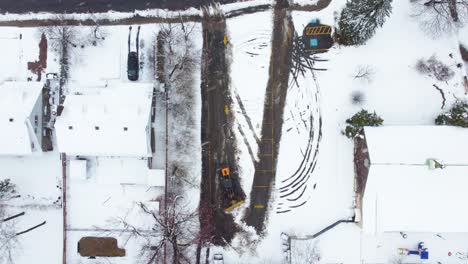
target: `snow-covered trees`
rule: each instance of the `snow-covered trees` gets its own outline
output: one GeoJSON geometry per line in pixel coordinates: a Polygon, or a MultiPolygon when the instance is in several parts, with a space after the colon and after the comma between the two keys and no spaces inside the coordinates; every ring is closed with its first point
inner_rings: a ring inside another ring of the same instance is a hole
{"type": "Polygon", "coordinates": [[[361,129],[365,126],[379,126],[383,124],[383,119],[378,116],[374,111],[374,113],[370,113],[366,110],[361,110],[361,111],[357,113],[350,118],[346,120],[347,125],[345,129],[344,133],[347,137],[352,139],[353,138],[360,133],[361,129]]]}
{"type": "Polygon", "coordinates": [[[200,110],[197,109],[199,102],[199,87],[196,87],[196,70],[199,64],[200,49],[194,44],[193,39],[192,32],[197,29],[195,23],[186,23],[182,20],[177,24],[167,24],[163,25],[158,36],[158,49],[163,49],[158,51],[158,79],[165,82],[165,86],[167,94],[167,119],[168,131],[172,131],[168,138],[168,166],[170,186],[169,192],[179,194],[181,193],[176,189],[182,186],[196,187],[199,183],[194,179],[199,173],[193,162],[195,155],[200,152],[199,147],[199,130],[197,116],[193,114],[200,110]]]}
{"type": "Polygon", "coordinates": [[[447,125],[464,127],[468,127],[468,103],[466,102],[457,102],[450,110],[449,112],[441,114],[435,119],[435,124],[440,125],[447,125]]]}
{"type": "Polygon", "coordinates": [[[427,33],[434,37],[437,37],[444,33],[448,32],[457,27],[462,25],[468,21],[468,0],[413,0],[414,16],[418,18],[421,26],[427,33]]]}
{"type": "Polygon", "coordinates": [[[345,7],[342,11],[338,23],[338,40],[341,44],[348,45],[358,45],[363,44],[373,36],[377,27],[381,27],[384,23],[386,18],[391,14],[392,6],[391,7],[392,0],[352,0],[347,2],[345,7]]]}
{"type": "Polygon", "coordinates": [[[436,78],[438,81],[442,81],[445,82],[451,79],[454,75],[455,74],[453,70],[452,70],[446,65],[440,61],[434,55],[427,59],[428,60],[422,59],[418,60],[417,65],[416,63],[416,68],[419,72],[423,74],[427,74],[428,76],[436,78]]]}
{"type": "Polygon", "coordinates": [[[125,232],[129,232],[131,236],[141,239],[143,242],[141,250],[141,263],[171,263],[175,264],[186,263],[193,263],[195,255],[196,246],[199,241],[199,230],[198,211],[193,209],[187,204],[187,200],[181,196],[177,196],[159,209],[152,208],[141,202],[137,203],[138,208],[143,216],[148,216],[151,220],[149,230],[144,230],[137,226],[142,222],[132,222],[125,217],[121,217],[112,220],[117,224],[124,226],[125,232]]]}
{"type": "Polygon", "coordinates": [[[5,206],[3,202],[10,199],[16,194],[15,185],[8,179],[0,181],[0,263],[4,264],[13,263],[13,256],[15,252],[19,245],[16,235],[15,228],[15,221],[14,217],[7,215],[7,211],[5,206]]]}
{"type": "MultiPolygon", "coordinates": [[[[99,25],[92,27],[69,26],[65,23],[62,25],[57,25],[45,27],[40,29],[40,33],[45,34],[50,44],[52,49],[58,56],[60,64],[60,86],[62,90],[69,77],[68,75],[72,57],[72,51],[77,47],[83,48],[90,45],[96,46],[104,40],[107,34],[99,25]]],[[[60,21],[64,21],[63,17],[59,16],[57,19],[60,21]]]]}
{"type": "Polygon", "coordinates": [[[164,247],[167,247],[168,258],[173,260],[169,261],[175,264],[182,263],[190,263],[193,255],[186,253],[190,252],[190,247],[195,245],[197,242],[198,232],[198,216],[197,212],[188,212],[186,207],[182,206],[179,203],[175,202],[167,207],[166,210],[161,212],[155,212],[148,209],[141,204],[141,207],[144,212],[152,215],[155,221],[155,224],[153,228],[152,239],[148,240],[149,242],[143,249],[149,263],[155,260],[158,255],[160,258],[164,247]]]}
{"type": "Polygon", "coordinates": [[[317,245],[317,242],[309,241],[305,241],[301,243],[294,243],[294,246],[291,247],[291,259],[290,263],[293,264],[316,264],[320,263],[321,255],[317,245]]]}
{"type": "Polygon", "coordinates": [[[16,192],[16,188],[15,184],[12,183],[10,179],[0,180],[0,202],[7,199],[11,198],[16,192]]]}

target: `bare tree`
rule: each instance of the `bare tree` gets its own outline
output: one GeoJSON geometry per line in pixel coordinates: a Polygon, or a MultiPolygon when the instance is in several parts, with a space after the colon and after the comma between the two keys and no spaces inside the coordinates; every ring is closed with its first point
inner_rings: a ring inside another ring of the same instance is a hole
{"type": "Polygon", "coordinates": [[[467,22],[468,18],[468,0],[412,0],[414,9],[414,16],[419,19],[422,29],[431,36],[436,37],[440,35],[451,31],[467,22]]]}
{"type": "MultiPolygon", "coordinates": [[[[62,26],[61,24],[45,27],[40,29],[40,33],[46,34],[52,49],[59,57],[60,69],[60,89],[64,89],[64,86],[68,80],[69,76],[69,69],[72,59],[73,53],[77,51],[77,48],[83,48],[90,45],[96,46],[104,41],[107,35],[107,34],[98,23],[92,27],[68,26],[64,22],[62,26]]],[[[57,20],[64,20],[63,17],[58,16],[57,20]]]]}
{"type": "Polygon", "coordinates": [[[177,82],[176,85],[180,85],[180,82],[186,82],[189,77],[191,82],[190,76],[186,76],[186,74],[191,72],[198,63],[197,57],[198,53],[195,49],[192,39],[190,37],[194,29],[195,25],[194,23],[186,24],[181,17],[181,20],[179,24],[164,24],[162,27],[160,32],[162,40],[165,44],[164,46],[165,50],[166,74],[166,80],[169,82],[177,82]]]}
{"type": "Polygon", "coordinates": [[[294,264],[316,264],[320,262],[321,256],[316,242],[308,240],[306,241],[297,241],[292,245],[291,250],[291,263],[294,264]]]}
{"type": "Polygon", "coordinates": [[[196,24],[192,23],[187,23],[181,19],[180,23],[163,25],[158,35],[158,79],[164,82],[167,94],[168,114],[168,130],[172,132],[168,139],[168,170],[172,176],[170,185],[171,185],[170,191],[178,195],[181,192],[176,189],[183,186],[194,187],[198,187],[198,182],[194,178],[194,171],[193,166],[190,162],[199,151],[199,145],[196,140],[199,138],[198,131],[199,131],[197,117],[193,114],[197,109],[197,100],[199,100],[199,88],[194,86],[195,81],[195,72],[199,64],[200,50],[194,44],[191,36],[195,28],[196,24]]]}
{"type": "Polygon", "coordinates": [[[371,82],[375,74],[375,71],[371,65],[358,65],[353,74],[353,78],[357,80],[361,80],[369,83],[370,82],[371,82]]]}
{"type": "Polygon", "coordinates": [[[171,263],[175,264],[186,263],[193,263],[193,258],[196,244],[198,243],[199,235],[198,212],[190,210],[188,205],[183,203],[183,197],[177,196],[167,204],[164,210],[156,210],[148,207],[142,203],[137,203],[142,214],[150,216],[152,222],[150,231],[141,230],[136,226],[123,218],[118,218],[117,223],[123,224],[125,230],[129,231],[131,235],[144,239],[145,242],[141,250],[142,263],[171,263]]]}
{"type": "Polygon", "coordinates": [[[0,262],[5,264],[14,263],[13,257],[17,252],[19,248],[19,242],[16,235],[15,228],[16,223],[15,219],[8,219],[8,216],[6,214],[7,210],[4,206],[0,204],[0,262]]]}
{"type": "Polygon", "coordinates": [[[4,204],[4,202],[11,199],[15,197],[16,192],[15,188],[17,187],[8,179],[0,181],[0,263],[4,263],[6,264],[13,263],[13,257],[19,247],[19,243],[15,231],[16,217],[23,214],[18,214],[14,216],[8,216],[6,207],[4,204]]]}

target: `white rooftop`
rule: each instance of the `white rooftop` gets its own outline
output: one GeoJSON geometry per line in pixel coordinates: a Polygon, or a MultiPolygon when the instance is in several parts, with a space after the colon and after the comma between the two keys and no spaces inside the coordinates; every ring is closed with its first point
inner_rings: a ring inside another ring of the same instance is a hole
{"type": "Polygon", "coordinates": [[[446,126],[384,126],[380,127],[365,127],[365,133],[368,147],[371,152],[370,160],[372,164],[422,164],[429,158],[433,158],[441,160],[445,163],[468,163],[468,129],[458,127],[446,126]]]}
{"type": "Polygon", "coordinates": [[[58,147],[59,151],[72,155],[101,156],[135,156],[144,157],[151,156],[150,141],[150,132],[149,121],[151,116],[152,84],[136,83],[117,84],[107,88],[85,89],[86,93],[82,94],[72,94],[67,96],[64,103],[64,109],[61,116],[57,117],[56,128],[58,147]]]}
{"type": "MultiPolygon", "coordinates": [[[[5,82],[0,85],[0,128],[2,132],[0,139],[0,155],[25,155],[32,154],[34,150],[32,146],[35,136],[29,118],[36,103],[41,93],[43,87],[43,83],[35,82],[5,82]]],[[[40,146],[36,146],[36,148],[40,148],[40,146]]]]}
{"type": "Polygon", "coordinates": [[[468,211],[463,210],[464,204],[468,199],[468,193],[466,189],[468,185],[468,129],[445,126],[385,126],[381,127],[366,127],[365,131],[371,164],[363,199],[363,226],[364,232],[372,234],[403,231],[412,232],[468,232],[468,211]],[[434,158],[442,161],[447,166],[443,169],[430,169],[425,163],[428,158],[434,158]]]}

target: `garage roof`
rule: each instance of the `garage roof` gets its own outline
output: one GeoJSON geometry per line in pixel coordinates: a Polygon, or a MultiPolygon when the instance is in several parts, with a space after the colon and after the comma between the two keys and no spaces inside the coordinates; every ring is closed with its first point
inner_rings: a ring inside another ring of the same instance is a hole
{"type": "Polygon", "coordinates": [[[363,200],[363,228],[366,233],[377,234],[377,233],[406,231],[411,232],[468,232],[468,212],[460,209],[464,207],[464,201],[468,200],[468,193],[465,188],[468,184],[468,129],[444,126],[385,126],[383,127],[366,127],[365,131],[370,161],[370,168],[363,200]],[[447,166],[443,169],[429,169],[425,162],[432,157],[439,160],[447,166]]]}

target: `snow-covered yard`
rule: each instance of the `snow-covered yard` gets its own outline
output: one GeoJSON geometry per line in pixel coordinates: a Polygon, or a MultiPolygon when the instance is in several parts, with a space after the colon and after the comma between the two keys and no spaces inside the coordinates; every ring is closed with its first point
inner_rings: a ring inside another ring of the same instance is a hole
{"type": "MultiPolygon", "coordinates": [[[[21,232],[45,221],[45,224],[34,230],[18,236],[18,244],[13,251],[15,263],[30,263],[34,261],[55,264],[61,263],[62,249],[62,211],[60,207],[61,203],[61,182],[60,157],[57,151],[40,155],[34,155],[26,157],[4,156],[0,157],[0,180],[10,179],[13,184],[15,184],[18,197],[4,202],[7,217],[22,212],[26,214],[11,221],[15,222],[14,232],[21,232]]],[[[28,62],[34,62],[38,60],[40,35],[36,28],[17,28],[9,27],[0,29],[0,41],[2,60],[0,64],[1,73],[0,80],[25,81],[29,78],[35,80],[36,76],[28,69],[28,62]]],[[[49,58],[50,69],[54,67],[53,59],[49,58]]]]}
{"type": "MultiPolygon", "coordinates": [[[[431,125],[439,113],[448,109],[456,100],[467,99],[463,84],[463,71],[455,66],[461,61],[458,49],[458,36],[449,35],[434,39],[425,34],[412,14],[411,4],[407,1],[395,1],[393,5],[393,12],[382,28],[378,28],[375,36],[363,46],[355,47],[334,46],[330,51],[318,56],[329,61],[316,63],[318,68],[327,68],[325,72],[316,72],[318,87],[311,74],[300,81],[300,88],[291,88],[288,95],[273,203],[268,221],[266,236],[257,247],[256,252],[243,252],[239,261],[230,257],[238,255],[232,252],[225,253],[228,260],[234,263],[263,261],[280,262],[281,256],[280,232],[304,238],[317,232],[336,221],[354,216],[354,188],[353,143],[342,134],[345,127],[345,120],[361,109],[377,112],[384,120],[384,125],[431,125]],[[316,164],[309,173],[294,183],[304,182],[305,189],[299,189],[288,197],[284,195],[288,179],[296,172],[306,154],[311,125],[315,133],[312,137],[313,150],[318,149],[316,164]],[[419,59],[428,59],[433,55],[455,72],[455,76],[447,82],[441,82],[419,72],[415,67],[419,59]],[[355,78],[358,69],[369,69],[369,78],[355,78]],[[446,102],[442,110],[443,99],[434,84],[445,92],[446,102]],[[354,104],[352,98],[358,92],[363,100],[354,104]],[[321,117],[321,138],[317,138],[320,124],[321,117]]],[[[452,234],[458,242],[448,242],[432,234],[410,234],[406,241],[398,234],[386,234],[375,237],[362,235],[359,226],[352,224],[342,224],[316,239],[322,258],[322,263],[387,263],[397,252],[399,247],[414,248],[420,240],[425,242],[435,260],[442,261],[456,261],[455,257],[447,258],[446,249],[463,250],[459,245],[463,245],[468,236],[461,234],[452,234]]],[[[270,49],[269,45],[263,50],[255,50],[254,43],[263,38],[271,39],[271,12],[265,12],[228,20],[233,53],[232,72],[233,89],[240,95],[258,134],[262,117],[263,96],[266,85],[270,49]]],[[[316,13],[304,12],[292,12],[296,30],[301,34],[303,28],[312,18],[319,18],[322,23],[334,25],[334,12],[341,10],[346,1],[332,1],[329,7],[316,13]]],[[[244,188],[249,191],[254,168],[246,147],[240,142],[242,179],[244,188]]],[[[237,120],[245,131],[249,129],[238,106],[236,105],[237,120]]],[[[249,140],[255,155],[257,148],[249,130],[249,140]]],[[[234,243],[246,243],[240,236],[234,243]]],[[[404,261],[418,261],[409,258],[404,261]]]]}
{"type": "MultiPolygon", "coordinates": [[[[353,142],[342,134],[346,119],[362,109],[374,111],[384,119],[384,125],[431,125],[438,114],[448,109],[455,101],[468,99],[463,82],[466,68],[457,68],[460,62],[459,43],[468,44],[465,36],[468,25],[455,34],[432,38],[426,35],[412,14],[410,1],[393,1],[393,11],[387,21],[365,45],[354,47],[335,46],[319,57],[328,61],[317,63],[316,67],[328,69],[299,79],[299,87],[291,86],[288,92],[276,178],[264,237],[256,237],[250,227],[242,226],[247,232],[240,232],[228,249],[214,248],[213,252],[224,252],[225,263],[281,263],[283,258],[280,236],[283,232],[298,238],[306,238],[339,220],[350,220],[355,214],[353,142]],[[442,82],[419,72],[416,66],[419,59],[428,59],[433,56],[444,63],[456,74],[448,81],[442,82]],[[367,78],[356,77],[361,69],[367,72],[367,78]],[[445,103],[438,88],[445,94],[445,103]]],[[[148,186],[148,162],[146,158],[97,157],[78,157],[88,159],[83,178],[68,178],[67,191],[67,255],[70,263],[136,263],[143,241],[135,237],[129,238],[129,230],[121,224],[126,221],[142,231],[151,229],[151,216],[141,213],[139,202],[156,209],[165,188],[148,186]],[[76,249],[78,240],[84,236],[112,236],[118,239],[120,247],[126,249],[127,257],[96,260],[80,257],[76,249]]],[[[21,197],[6,202],[9,213],[27,212],[17,220],[16,228],[20,231],[46,220],[45,225],[20,237],[17,263],[60,263],[62,255],[62,211],[61,206],[62,167],[59,153],[55,151],[29,157],[0,157],[0,181],[10,177],[21,197]]],[[[243,189],[249,194],[255,169],[249,152],[256,156],[258,149],[255,137],[260,137],[265,93],[271,52],[272,10],[227,19],[231,57],[231,84],[236,120],[235,128],[239,144],[239,169],[243,189]]],[[[292,246],[299,250],[302,243],[313,243],[320,253],[322,263],[387,263],[398,255],[398,248],[414,249],[423,240],[431,253],[431,260],[443,263],[466,263],[468,234],[408,233],[406,239],[398,233],[386,233],[375,236],[363,234],[357,223],[343,223],[315,239],[293,240],[292,246]]],[[[105,88],[113,83],[127,83],[127,59],[129,27],[125,26],[100,27],[100,33],[106,38],[96,46],[76,47],[71,50],[69,92],[82,93],[81,87],[105,88]]],[[[35,78],[25,64],[38,60],[39,31],[35,29],[0,28],[0,42],[2,58],[0,80],[25,80],[29,77],[35,78]]],[[[199,194],[200,162],[199,130],[186,132],[182,126],[180,131],[169,131],[170,142],[192,142],[183,152],[170,153],[169,158],[189,171],[187,194],[193,207],[197,207],[199,194]]],[[[155,82],[155,40],[161,25],[145,25],[140,28],[140,82],[155,82]]],[[[339,12],[347,1],[333,0],[329,7],[319,12],[293,12],[292,17],[298,35],[311,19],[319,18],[323,24],[335,25],[335,12],[339,12]]],[[[179,108],[169,115],[170,129],[193,120],[192,127],[199,128],[201,104],[198,93],[193,93],[194,100],[187,111],[196,111],[189,119],[178,118],[179,108]]],[[[46,72],[59,72],[57,54],[50,50],[46,72]]],[[[155,166],[165,169],[165,147],[157,146],[155,166]]],[[[244,204],[233,212],[239,224],[249,203],[249,196],[244,204]]],[[[194,46],[198,51],[201,46],[201,29],[196,25],[194,32],[194,46]]],[[[193,78],[193,87],[200,88],[200,70],[197,66],[193,78]]],[[[185,99],[174,95],[168,104],[183,105],[185,99]]],[[[404,257],[405,262],[418,263],[416,256],[404,257]]],[[[135,46],[136,25],[132,29],[132,51],[135,46]]],[[[296,0],[301,5],[317,2],[313,0],[296,0]]],[[[157,106],[156,115],[165,115],[163,107],[157,106]]],[[[166,119],[157,117],[155,123],[162,126],[166,119]]],[[[225,11],[248,3],[222,7],[225,11]]],[[[272,2],[260,0],[254,3],[260,4],[272,2]]],[[[165,142],[165,138],[160,137],[156,142],[165,142]]],[[[80,32],[91,28],[81,27],[80,32]]]]}
{"type": "Polygon", "coordinates": [[[16,190],[21,197],[5,202],[7,215],[10,216],[22,212],[26,214],[16,219],[15,232],[19,232],[27,229],[46,221],[46,224],[33,231],[18,236],[18,245],[13,252],[15,256],[15,263],[31,263],[32,260],[41,261],[53,264],[61,263],[62,245],[62,211],[60,207],[61,199],[61,180],[60,161],[58,153],[49,153],[41,156],[33,157],[4,157],[0,158],[0,181],[8,178],[17,186],[16,190]],[[48,241],[44,244],[40,241],[48,241]]]}

